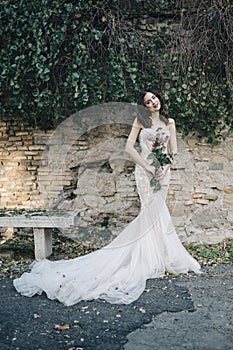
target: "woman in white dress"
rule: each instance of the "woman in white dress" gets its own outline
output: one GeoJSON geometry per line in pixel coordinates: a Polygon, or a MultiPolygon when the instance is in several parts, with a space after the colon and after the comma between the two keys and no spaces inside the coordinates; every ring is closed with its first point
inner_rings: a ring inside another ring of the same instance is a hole
{"type": "Polygon", "coordinates": [[[157,168],[151,164],[151,160],[147,158],[152,151],[154,141],[158,134],[163,146],[163,154],[169,153],[174,155],[176,151],[176,133],[174,120],[164,116],[163,100],[159,94],[148,90],[141,92],[138,101],[140,112],[134,122],[126,144],[126,151],[136,164],[135,177],[141,204],[140,214],[108,245],[89,254],[73,259],[68,260],[50,261],[46,259],[36,261],[32,264],[30,273],[26,273],[12,282],[19,293],[28,297],[45,292],[50,299],[56,299],[68,306],[76,303],[82,300],[103,299],[111,303],[122,304],[129,304],[138,298],[145,289],[147,279],[162,277],[167,272],[175,274],[193,272],[200,273],[200,265],[185,249],[178,238],[165,202],[170,178],[170,164],[166,164],[157,168]],[[154,191],[150,181],[153,177],[159,183],[160,189],[154,191]],[[134,146],[138,135],[142,152],[139,154],[134,146]]]}

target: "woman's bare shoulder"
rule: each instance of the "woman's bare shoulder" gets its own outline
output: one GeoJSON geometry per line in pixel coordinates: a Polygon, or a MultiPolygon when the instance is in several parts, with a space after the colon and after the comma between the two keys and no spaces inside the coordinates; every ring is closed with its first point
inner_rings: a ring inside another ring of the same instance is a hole
{"type": "Polygon", "coordinates": [[[172,118],[168,118],[168,124],[171,125],[175,125],[175,120],[172,118]]]}
{"type": "Polygon", "coordinates": [[[168,118],[168,127],[171,133],[171,131],[176,131],[176,127],[175,120],[172,118],[168,118]]]}
{"type": "Polygon", "coordinates": [[[134,120],[133,125],[132,126],[137,128],[140,129],[142,128],[142,126],[138,121],[137,116],[134,120]]]}

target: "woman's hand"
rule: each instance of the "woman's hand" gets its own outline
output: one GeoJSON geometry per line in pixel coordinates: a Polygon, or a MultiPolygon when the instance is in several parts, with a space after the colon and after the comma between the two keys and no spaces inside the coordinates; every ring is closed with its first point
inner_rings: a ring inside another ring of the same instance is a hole
{"type": "Polygon", "coordinates": [[[170,167],[170,165],[168,164],[165,165],[160,167],[156,172],[156,168],[152,165],[149,164],[145,166],[145,170],[147,171],[154,176],[156,175],[156,180],[160,181],[160,180],[164,179],[163,178],[166,174],[170,167]]]}
{"type": "Polygon", "coordinates": [[[145,170],[150,173],[150,174],[155,175],[156,168],[152,165],[149,164],[145,166],[145,170]]]}
{"type": "Polygon", "coordinates": [[[163,166],[162,166],[157,170],[156,175],[156,180],[158,181],[162,180],[165,176],[170,167],[170,166],[171,165],[167,164],[163,166]]]}

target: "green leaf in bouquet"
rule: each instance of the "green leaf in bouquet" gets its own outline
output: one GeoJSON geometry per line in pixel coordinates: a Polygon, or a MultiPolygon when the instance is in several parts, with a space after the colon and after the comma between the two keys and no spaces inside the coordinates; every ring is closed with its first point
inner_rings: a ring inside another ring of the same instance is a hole
{"type": "Polygon", "coordinates": [[[154,177],[150,180],[150,185],[153,186],[158,182],[154,177]]]}
{"type": "Polygon", "coordinates": [[[156,168],[159,168],[161,164],[160,163],[158,160],[154,160],[151,165],[152,165],[156,168]]]}
{"type": "Polygon", "coordinates": [[[160,157],[163,153],[162,149],[160,148],[155,151],[157,152],[155,152],[157,157],[160,157]]]}
{"type": "Polygon", "coordinates": [[[160,163],[161,163],[161,165],[171,164],[171,160],[168,158],[166,157],[162,159],[160,163]]]}
{"type": "Polygon", "coordinates": [[[150,153],[147,157],[147,159],[152,159],[156,158],[156,154],[152,153],[150,153]]]}
{"type": "Polygon", "coordinates": [[[160,182],[153,177],[150,181],[150,185],[153,189],[154,192],[156,192],[161,189],[161,185],[160,182]]]}

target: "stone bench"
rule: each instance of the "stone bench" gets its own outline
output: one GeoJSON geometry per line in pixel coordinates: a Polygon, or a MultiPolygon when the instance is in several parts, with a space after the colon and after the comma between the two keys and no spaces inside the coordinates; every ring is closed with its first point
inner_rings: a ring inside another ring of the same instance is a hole
{"type": "Polygon", "coordinates": [[[60,210],[52,211],[53,210],[45,211],[47,210],[39,211],[28,211],[24,213],[17,214],[17,210],[15,211],[6,211],[6,213],[0,213],[0,227],[27,228],[33,228],[34,240],[34,245],[35,259],[37,260],[46,258],[52,254],[52,228],[68,228],[75,225],[79,224],[79,212],[75,211],[58,211],[60,210]]]}

